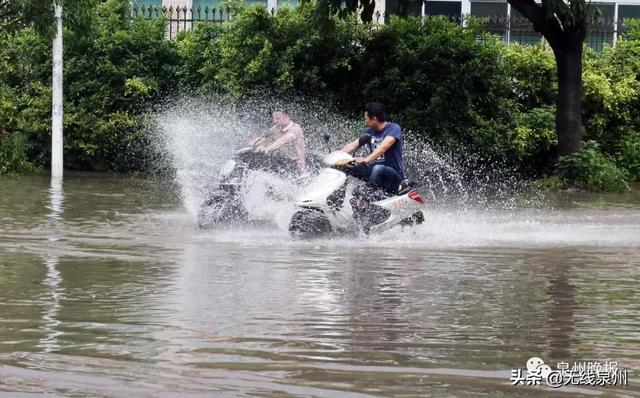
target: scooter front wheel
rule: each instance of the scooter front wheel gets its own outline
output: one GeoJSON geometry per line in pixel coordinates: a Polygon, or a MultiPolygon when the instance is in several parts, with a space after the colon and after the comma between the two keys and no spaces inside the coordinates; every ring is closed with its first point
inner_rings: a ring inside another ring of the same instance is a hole
{"type": "Polygon", "coordinates": [[[217,224],[226,223],[231,223],[246,220],[247,214],[242,201],[237,198],[225,196],[214,196],[203,203],[198,213],[198,226],[202,229],[207,229],[217,224]]]}
{"type": "Polygon", "coordinates": [[[295,212],[289,224],[289,231],[291,236],[295,239],[306,239],[315,238],[329,233],[332,229],[329,221],[322,211],[311,209],[305,209],[295,212]]]}

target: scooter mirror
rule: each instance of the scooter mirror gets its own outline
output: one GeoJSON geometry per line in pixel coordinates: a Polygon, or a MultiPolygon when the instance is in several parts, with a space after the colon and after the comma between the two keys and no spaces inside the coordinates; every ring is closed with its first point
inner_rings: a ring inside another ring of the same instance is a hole
{"type": "Polygon", "coordinates": [[[327,132],[325,132],[323,137],[324,139],[326,148],[329,153],[331,152],[330,139],[331,137],[329,133],[327,132]]]}

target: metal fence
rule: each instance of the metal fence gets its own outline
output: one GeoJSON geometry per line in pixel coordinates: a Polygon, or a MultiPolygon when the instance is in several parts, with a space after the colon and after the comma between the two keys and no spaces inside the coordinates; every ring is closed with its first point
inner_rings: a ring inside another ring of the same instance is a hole
{"type": "MultiPolygon", "coordinates": [[[[487,32],[498,35],[507,43],[534,44],[541,43],[542,35],[535,31],[531,22],[525,18],[520,16],[496,16],[486,18],[487,28],[487,32]]],[[[588,46],[597,51],[601,51],[606,45],[614,46],[618,39],[625,35],[625,25],[610,19],[595,19],[588,22],[588,27],[585,42],[588,46]]]]}
{"type": "MultiPolygon", "coordinates": [[[[167,30],[166,34],[168,39],[174,39],[179,32],[192,30],[199,23],[222,23],[233,18],[233,11],[229,8],[196,8],[134,5],[131,10],[133,17],[141,16],[148,19],[164,17],[167,23],[167,30]]],[[[522,16],[497,15],[488,17],[479,17],[484,20],[487,33],[498,35],[508,44],[512,43],[529,44],[537,44],[541,42],[542,36],[534,30],[532,23],[522,16]]],[[[607,45],[614,46],[618,38],[624,36],[625,26],[612,20],[599,19],[590,21],[585,43],[595,50],[600,51],[607,45]]],[[[466,26],[469,17],[448,17],[453,21],[466,26]]],[[[377,12],[373,20],[385,21],[385,16],[377,12]]],[[[480,36],[479,41],[484,39],[480,36]]],[[[275,10],[270,10],[274,14],[275,10]]]]}
{"type": "Polygon", "coordinates": [[[133,17],[142,17],[146,19],[150,19],[164,17],[167,23],[167,29],[166,34],[168,39],[174,39],[179,32],[192,30],[198,23],[222,23],[231,19],[233,14],[231,8],[214,8],[204,7],[190,8],[177,6],[173,7],[157,6],[133,5],[131,9],[131,13],[133,17]]]}

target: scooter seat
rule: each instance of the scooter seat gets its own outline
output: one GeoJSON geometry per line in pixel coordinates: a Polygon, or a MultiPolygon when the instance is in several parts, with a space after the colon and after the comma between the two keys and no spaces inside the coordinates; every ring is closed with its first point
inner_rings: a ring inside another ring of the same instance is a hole
{"type": "Polygon", "coordinates": [[[408,179],[404,179],[399,185],[397,195],[403,195],[407,193],[413,189],[418,186],[418,183],[414,181],[408,179]]]}

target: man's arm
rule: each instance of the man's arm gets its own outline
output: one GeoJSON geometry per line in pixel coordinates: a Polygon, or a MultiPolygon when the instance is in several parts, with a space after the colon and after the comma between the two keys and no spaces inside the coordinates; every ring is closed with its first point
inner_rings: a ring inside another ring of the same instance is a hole
{"type": "Polygon", "coordinates": [[[248,142],[249,145],[255,147],[260,147],[265,146],[266,142],[267,141],[274,136],[277,130],[277,126],[273,125],[275,126],[270,127],[267,131],[260,134],[255,134],[249,137],[248,142]]]}
{"type": "Polygon", "coordinates": [[[347,153],[352,154],[360,148],[359,138],[349,143],[342,148],[342,151],[347,153]]]}
{"type": "Polygon", "coordinates": [[[248,144],[251,146],[257,146],[261,144],[266,138],[263,136],[258,136],[249,139],[248,144]]]}
{"type": "Polygon", "coordinates": [[[387,136],[375,150],[369,155],[364,158],[359,158],[355,160],[357,164],[369,163],[374,161],[380,157],[390,148],[397,142],[396,138],[389,136],[387,136]]]}
{"type": "Polygon", "coordinates": [[[263,148],[264,153],[265,152],[270,152],[279,148],[287,143],[295,140],[296,136],[292,133],[289,133],[285,134],[281,137],[271,144],[263,148]]]}

